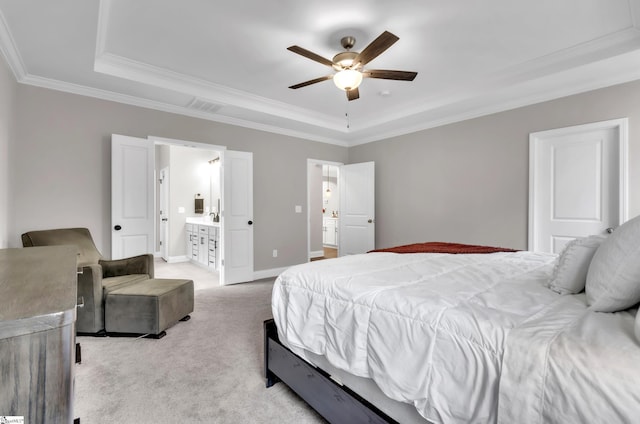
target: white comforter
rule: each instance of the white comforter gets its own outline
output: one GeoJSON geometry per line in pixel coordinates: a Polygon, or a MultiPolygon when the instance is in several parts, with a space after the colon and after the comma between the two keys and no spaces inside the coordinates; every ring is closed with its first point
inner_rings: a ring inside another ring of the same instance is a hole
{"type": "MultiPolygon", "coordinates": [[[[373,379],[388,397],[413,404],[422,416],[436,423],[553,422],[545,418],[545,407],[519,388],[525,377],[527,390],[544,391],[549,388],[543,376],[547,366],[547,343],[555,338],[549,334],[566,327],[573,317],[584,315],[585,305],[575,306],[572,313],[560,313],[573,296],[561,296],[544,287],[556,256],[542,253],[519,252],[469,255],[372,253],[310,263],[290,268],[278,277],[273,292],[273,313],[281,341],[303,358],[305,350],[325,356],[332,365],[355,375],[373,379]],[[563,325],[549,325],[545,317],[553,310],[564,316],[563,325]],[[505,350],[509,373],[503,387],[501,376],[505,350]],[[537,326],[550,330],[541,335],[530,329],[537,326]],[[506,337],[515,333],[513,345],[506,337]]],[[[563,387],[552,391],[562,396],[563,387]]],[[[570,372],[561,383],[571,379],[570,372]]],[[[571,349],[564,344],[557,349],[571,349]]]]}
{"type": "Polygon", "coordinates": [[[498,421],[502,423],[636,423],[640,421],[640,344],[634,334],[635,310],[615,313],[598,313],[587,309],[585,295],[563,296],[561,302],[556,302],[548,308],[543,316],[534,317],[511,332],[504,354],[500,384],[498,421]]]}

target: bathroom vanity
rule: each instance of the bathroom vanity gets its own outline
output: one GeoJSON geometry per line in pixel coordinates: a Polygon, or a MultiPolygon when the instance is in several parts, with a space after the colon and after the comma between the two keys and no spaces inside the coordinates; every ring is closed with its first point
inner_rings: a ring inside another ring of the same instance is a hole
{"type": "Polygon", "coordinates": [[[336,247],[338,243],[338,217],[323,217],[323,246],[336,247]]]}
{"type": "Polygon", "coordinates": [[[219,267],[220,227],[220,222],[214,222],[207,218],[187,218],[185,226],[186,234],[186,254],[190,261],[213,271],[217,271],[219,267]]]}

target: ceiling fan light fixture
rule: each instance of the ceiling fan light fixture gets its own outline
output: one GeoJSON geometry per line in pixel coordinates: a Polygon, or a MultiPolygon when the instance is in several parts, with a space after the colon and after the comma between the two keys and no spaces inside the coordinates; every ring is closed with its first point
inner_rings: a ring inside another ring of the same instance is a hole
{"type": "Polygon", "coordinates": [[[332,60],[333,64],[333,68],[338,71],[346,69],[355,69],[358,67],[354,67],[354,62],[358,54],[357,52],[345,51],[335,55],[332,60]]]}
{"type": "Polygon", "coordinates": [[[336,86],[340,89],[344,91],[348,91],[353,89],[358,88],[362,81],[363,77],[362,73],[358,71],[349,69],[345,69],[336,73],[333,77],[333,81],[336,86]]]}

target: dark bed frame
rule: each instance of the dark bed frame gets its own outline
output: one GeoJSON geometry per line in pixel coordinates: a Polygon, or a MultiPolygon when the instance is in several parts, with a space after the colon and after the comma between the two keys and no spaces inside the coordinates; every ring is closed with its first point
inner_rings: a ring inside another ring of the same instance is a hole
{"type": "Polygon", "coordinates": [[[263,322],[264,331],[265,373],[267,389],[280,381],[289,387],[322,416],[331,423],[398,423],[369,402],[347,387],[338,383],[325,371],[310,364],[281,344],[278,338],[275,322],[271,319],[263,322]]]}

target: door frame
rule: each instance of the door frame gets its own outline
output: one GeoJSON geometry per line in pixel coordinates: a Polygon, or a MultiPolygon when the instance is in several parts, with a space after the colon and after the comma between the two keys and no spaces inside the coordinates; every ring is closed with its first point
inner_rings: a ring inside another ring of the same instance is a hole
{"type": "MultiPolygon", "coordinates": [[[[160,175],[155,181],[162,181],[161,184],[160,190],[158,190],[159,200],[158,206],[160,212],[164,212],[163,216],[168,218],[170,193],[169,190],[170,177],[169,172],[169,165],[160,169],[160,175]]],[[[164,225],[162,221],[158,223],[159,225],[158,233],[160,240],[160,255],[165,261],[169,261],[168,247],[170,239],[170,235],[168,229],[170,224],[168,220],[164,225]]],[[[158,211],[156,211],[157,219],[159,216],[158,211]]]]}
{"type": "MultiPolygon", "coordinates": [[[[147,138],[152,146],[154,165],[156,160],[156,151],[155,146],[160,145],[190,147],[198,149],[215,151],[220,153],[220,161],[223,161],[222,152],[227,150],[227,146],[216,145],[185,140],[166,138],[155,136],[148,136],[147,138]]],[[[153,201],[154,205],[154,231],[153,235],[154,241],[154,247],[156,244],[156,230],[159,224],[157,221],[159,215],[155,209],[158,204],[155,197],[153,201]]],[[[166,237],[167,242],[168,245],[170,239],[170,229],[173,222],[169,221],[166,237]]],[[[221,196],[221,210],[223,206],[224,200],[221,196]]],[[[223,249],[222,240],[220,240],[220,249],[223,249]]],[[[154,189],[154,196],[157,195],[157,190],[154,189]]],[[[221,180],[223,177],[221,174],[221,180]]]]}
{"type": "Polygon", "coordinates": [[[599,130],[616,129],[618,136],[618,162],[619,174],[618,178],[619,202],[619,223],[621,224],[628,220],[628,118],[615,119],[543,131],[530,133],[529,138],[529,185],[528,250],[534,250],[537,219],[536,212],[537,192],[539,188],[536,184],[536,159],[540,144],[546,139],[570,135],[576,133],[580,133],[599,130]]]}
{"type": "MultiPolygon", "coordinates": [[[[307,161],[307,209],[306,207],[307,213],[307,262],[311,262],[311,193],[309,189],[309,175],[311,167],[317,165],[324,165],[335,166],[339,168],[345,163],[332,161],[308,158],[307,161]]],[[[339,241],[337,241],[338,247],[339,249],[339,241]]]]}

